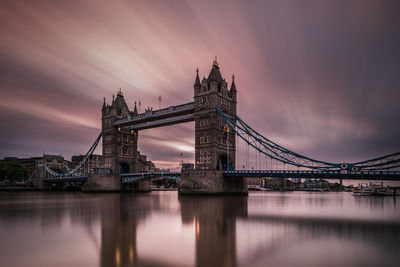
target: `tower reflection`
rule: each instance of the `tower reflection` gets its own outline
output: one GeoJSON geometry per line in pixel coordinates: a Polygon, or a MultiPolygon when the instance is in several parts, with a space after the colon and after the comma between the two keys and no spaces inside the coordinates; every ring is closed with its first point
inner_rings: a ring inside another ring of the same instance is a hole
{"type": "MultiPolygon", "coordinates": [[[[180,211],[183,224],[195,224],[195,266],[237,266],[236,245],[236,218],[247,216],[247,197],[201,197],[179,196],[180,211]]],[[[142,259],[138,253],[138,247],[137,232],[139,224],[147,218],[152,212],[165,210],[165,204],[161,203],[159,197],[136,197],[122,194],[118,196],[106,197],[101,202],[101,236],[100,265],[104,267],[113,266],[167,266],[171,264],[154,259],[142,259]]],[[[156,247],[153,254],[157,254],[156,247]]]]}
{"type": "Polygon", "coordinates": [[[138,257],[137,256],[137,225],[150,214],[155,205],[156,198],[144,198],[140,196],[134,196],[127,194],[120,194],[103,199],[101,204],[102,208],[101,223],[101,239],[100,266],[104,267],[115,266],[140,266],[138,257]]]}
{"type": "Polygon", "coordinates": [[[179,196],[179,201],[181,209],[182,222],[187,224],[195,222],[196,247],[195,260],[196,266],[237,266],[236,243],[236,221],[238,217],[247,217],[247,197],[234,196],[230,197],[207,197],[179,196]]]}

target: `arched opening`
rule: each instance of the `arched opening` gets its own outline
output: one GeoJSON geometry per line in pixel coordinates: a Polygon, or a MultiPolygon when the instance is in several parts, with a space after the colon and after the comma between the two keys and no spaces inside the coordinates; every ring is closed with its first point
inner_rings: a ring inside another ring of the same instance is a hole
{"type": "Polygon", "coordinates": [[[223,154],[219,156],[217,163],[216,169],[219,170],[232,170],[233,168],[233,164],[231,160],[233,160],[230,158],[228,163],[227,155],[225,154],[223,154]]]}
{"type": "Polygon", "coordinates": [[[226,155],[220,155],[218,159],[217,165],[216,168],[218,170],[227,170],[227,159],[226,155]]]}
{"type": "Polygon", "coordinates": [[[121,161],[120,166],[120,174],[126,174],[130,173],[130,167],[128,163],[122,163],[121,161]]]}

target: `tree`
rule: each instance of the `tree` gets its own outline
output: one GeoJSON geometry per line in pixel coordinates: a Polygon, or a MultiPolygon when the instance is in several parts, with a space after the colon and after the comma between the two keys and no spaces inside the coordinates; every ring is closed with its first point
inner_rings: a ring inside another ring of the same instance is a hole
{"type": "Polygon", "coordinates": [[[28,172],[27,168],[20,163],[19,162],[11,161],[3,161],[1,162],[0,163],[0,180],[6,180],[6,179],[14,181],[15,180],[23,180],[27,179],[29,175],[28,172]]]}

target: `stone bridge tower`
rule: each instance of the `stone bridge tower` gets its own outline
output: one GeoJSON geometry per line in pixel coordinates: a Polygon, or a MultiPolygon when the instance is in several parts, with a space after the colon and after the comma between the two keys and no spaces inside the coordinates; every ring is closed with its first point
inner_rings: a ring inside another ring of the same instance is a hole
{"type": "Polygon", "coordinates": [[[236,150],[235,133],[231,132],[222,119],[216,112],[216,107],[226,114],[234,121],[236,121],[237,92],[233,76],[230,90],[228,90],[227,82],[222,77],[216,58],[213,63],[212,68],[207,78],[204,77],[201,82],[198,75],[198,69],[194,86],[194,96],[195,110],[194,114],[195,126],[195,161],[196,169],[209,170],[231,170],[235,169],[235,154],[236,150]]]}
{"type": "Polygon", "coordinates": [[[111,169],[112,173],[117,174],[135,172],[135,159],[138,154],[137,143],[138,139],[138,135],[136,131],[131,130],[127,127],[114,127],[113,124],[116,120],[138,114],[135,106],[134,112],[130,112],[128,106],[124,100],[123,93],[119,90],[115,99],[113,95],[113,99],[111,105],[106,105],[105,98],[102,109],[102,130],[103,152],[103,156],[105,156],[105,163],[106,167],[111,169]]]}
{"type": "Polygon", "coordinates": [[[133,112],[129,110],[128,106],[125,101],[123,94],[120,89],[117,94],[117,98],[113,97],[111,105],[105,104],[105,98],[102,108],[102,145],[103,155],[105,163],[105,167],[110,169],[112,173],[92,173],[88,174],[88,181],[83,185],[82,190],[87,192],[94,191],[142,191],[147,192],[151,190],[150,184],[150,180],[146,179],[134,185],[122,185],[120,175],[129,173],[138,172],[141,168],[140,154],[138,150],[138,135],[137,131],[131,130],[129,126],[120,127],[114,126],[114,122],[120,119],[129,118],[138,114],[136,104],[133,112]]]}
{"type": "Polygon", "coordinates": [[[232,178],[227,178],[223,176],[223,170],[235,170],[236,152],[236,134],[230,130],[216,111],[216,106],[231,119],[236,122],[235,116],[237,109],[237,92],[233,76],[231,85],[229,91],[227,83],[222,77],[217,60],[215,58],[210,72],[207,78],[200,79],[197,71],[194,87],[194,107],[195,135],[195,170],[182,170],[181,175],[180,193],[232,193],[247,194],[247,181],[244,177],[232,178]]]}

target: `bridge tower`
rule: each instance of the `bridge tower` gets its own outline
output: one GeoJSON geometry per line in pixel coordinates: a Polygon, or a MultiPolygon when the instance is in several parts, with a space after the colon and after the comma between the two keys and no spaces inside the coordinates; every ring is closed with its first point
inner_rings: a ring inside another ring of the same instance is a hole
{"type": "Polygon", "coordinates": [[[235,117],[237,109],[237,92],[233,75],[230,90],[227,83],[221,74],[219,65],[216,57],[212,65],[211,70],[207,78],[204,77],[201,81],[197,70],[194,86],[194,96],[195,146],[195,170],[183,170],[181,176],[182,177],[180,191],[182,193],[247,193],[247,184],[245,178],[231,179],[225,179],[223,176],[223,170],[234,170],[236,158],[236,134],[230,130],[216,111],[216,106],[232,120],[236,121],[235,117]]]}
{"type": "Polygon", "coordinates": [[[194,99],[195,109],[194,113],[195,127],[195,161],[196,169],[209,170],[230,170],[235,169],[235,154],[236,150],[235,133],[230,131],[222,119],[216,112],[216,107],[220,108],[230,119],[235,120],[237,101],[237,93],[233,75],[230,91],[228,89],[227,82],[222,77],[217,60],[215,59],[208,77],[202,79],[201,83],[197,72],[194,87],[194,99]]]}
{"type": "Polygon", "coordinates": [[[150,182],[148,179],[134,185],[121,186],[121,174],[137,172],[139,169],[139,164],[138,160],[140,156],[137,145],[138,139],[138,132],[131,130],[129,126],[120,127],[114,125],[114,122],[119,119],[131,117],[138,114],[136,104],[133,112],[130,111],[126,103],[120,88],[115,99],[114,95],[110,106],[104,102],[102,108],[102,150],[106,168],[110,169],[110,173],[100,173],[88,174],[88,180],[81,189],[84,191],[142,191],[146,192],[150,191],[150,182]]]}
{"type": "Polygon", "coordinates": [[[103,156],[105,156],[105,164],[107,168],[110,168],[112,173],[117,174],[130,173],[135,171],[135,159],[138,154],[137,144],[138,138],[138,132],[131,130],[127,127],[115,127],[113,124],[116,120],[138,114],[135,106],[134,112],[130,112],[120,88],[115,99],[113,95],[113,99],[111,105],[106,105],[105,98],[102,109],[102,132],[103,156]]]}

